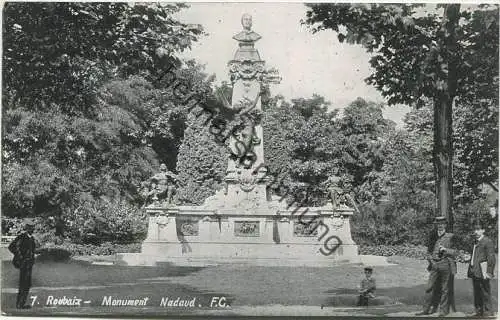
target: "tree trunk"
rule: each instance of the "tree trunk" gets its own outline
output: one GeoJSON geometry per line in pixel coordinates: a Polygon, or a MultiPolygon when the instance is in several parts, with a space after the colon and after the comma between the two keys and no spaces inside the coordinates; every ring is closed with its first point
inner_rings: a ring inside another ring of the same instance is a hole
{"type": "Polygon", "coordinates": [[[434,163],[436,179],[436,210],[437,216],[446,216],[448,224],[448,230],[450,233],[453,225],[452,203],[453,195],[452,172],[452,144],[451,137],[452,119],[451,115],[452,107],[451,98],[447,95],[436,97],[434,104],[434,163]]]}
{"type": "Polygon", "coordinates": [[[456,93],[457,81],[457,51],[458,47],[456,39],[456,30],[458,23],[460,8],[460,4],[446,4],[444,14],[442,28],[442,49],[441,53],[444,61],[444,66],[441,71],[444,72],[444,82],[434,99],[434,146],[433,150],[435,175],[436,175],[436,212],[437,216],[446,216],[448,227],[447,225],[448,232],[452,232],[454,221],[452,208],[453,202],[453,166],[452,119],[453,101],[456,93]]]}

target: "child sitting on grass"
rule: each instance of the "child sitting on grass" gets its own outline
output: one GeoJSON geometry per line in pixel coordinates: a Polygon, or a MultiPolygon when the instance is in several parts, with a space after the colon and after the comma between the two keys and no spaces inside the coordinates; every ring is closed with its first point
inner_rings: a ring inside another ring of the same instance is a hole
{"type": "Polygon", "coordinates": [[[369,267],[365,267],[364,269],[365,277],[361,282],[360,288],[359,292],[360,294],[358,302],[358,306],[368,306],[368,302],[369,298],[373,298],[375,297],[373,293],[376,289],[376,284],[375,280],[372,276],[373,268],[369,267]]]}

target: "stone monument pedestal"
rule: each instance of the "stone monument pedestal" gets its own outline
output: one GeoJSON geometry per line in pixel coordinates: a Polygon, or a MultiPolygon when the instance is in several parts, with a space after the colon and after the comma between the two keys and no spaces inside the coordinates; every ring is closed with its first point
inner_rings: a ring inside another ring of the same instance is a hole
{"type": "MultiPolygon", "coordinates": [[[[350,219],[354,210],[333,200],[332,206],[322,207],[300,208],[270,197],[268,187],[277,181],[268,173],[265,165],[263,131],[259,116],[262,112],[261,99],[263,83],[276,83],[280,78],[272,71],[266,70],[254,43],[262,37],[251,30],[252,24],[251,16],[243,14],[242,23],[244,30],[233,37],[240,45],[234,57],[229,63],[230,75],[233,86],[230,108],[246,120],[241,129],[230,136],[228,148],[231,152],[225,178],[226,187],[207,199],[202,206],[192,206],[148,207],[149,223],[147,239],[143,242],[141,254],[121,254],[121,258],[128,264],[154,264],[159,261],[171,262],[180,264],[237,262],[270,265],[296,265],[329,266],[341,262],[360,263],[358,248],[351,238],[350,219]]],[[[165,173],[160,180],[168,180],[165,173]]]]}
{"type": "Polygon", "coordinates": [[[244,263],[260,265],[285,265],[330,266],[340,263],[360,263],[357,246],[352,240],[350,230],[350,217],[353,213],[351,209],[344,207],[334,212],[331,207],[301,208],[284,208],[271,212],[269,208],[255,209],[251,212],[244,209],[229,209],[222,210],[191,206],[179,206],[170,208],[148,207],[149,222],[148,235],[142,246],[141,254],[122,254],[120,258],[128,264],[138,264],[153,265],[159,262],[169,262],[181,265],[221,263],[244,263]]]}

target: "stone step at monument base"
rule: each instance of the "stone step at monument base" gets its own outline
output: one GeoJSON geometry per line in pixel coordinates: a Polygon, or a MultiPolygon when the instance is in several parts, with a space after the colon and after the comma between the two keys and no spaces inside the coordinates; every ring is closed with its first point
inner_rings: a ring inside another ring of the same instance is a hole
{"type": "Polygon", "coordinates": [[[140,253],[122,253],[117,254],[116,265],[139,266],[158,266],[167,265],[193,267],[206,267],[226,264],[246,266],[244,265],[253,266],[282,267],[331,267],[350,264],[354,264],[361,265],[361,261],[356,262],[349,260],[311,260],[291,258],[287,259],[267,258],[223,258],[215,259],[212,257],[198,257],[194,258],[184,257],[172,257],[167,260],[163,257],[157,256],[146,256],[140,253]]]}
{"type": "Polygon", "coordinates": [[[246,264],[266,266],[308,266],[325,267],[349,263],[360,264],[361,260],[358,254],[358,246],[345,244],[339,246],[335,248],[317,242],[303,243],[209,243],[191,242],[187,243],[163,242],[150,242],[144,241],[141,253],[117,254],[117,262],[126,265],[148,265],[153,266],[163,262],[171,263],[175,265],[214,265],[227,263],[238,264],[246,264]],[[321,252],[332,252],[328,255],[321,252]]]}

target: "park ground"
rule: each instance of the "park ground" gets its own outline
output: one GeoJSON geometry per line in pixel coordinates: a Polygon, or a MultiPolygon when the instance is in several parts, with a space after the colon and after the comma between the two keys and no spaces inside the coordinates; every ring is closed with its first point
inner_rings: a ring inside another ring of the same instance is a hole
{"type": "MultiPolygon", "coordinates": [[[[304,267],[268,267],[226,264],[201,267],[182,267],[164,264],[153,267],[123,266],[92,263],[92,259],[63,262],[40,262],[35,265],[33,273],[33,286],[29,296],[36,297],[32,309],[19,311],[14,308],[17,289],[18,272],[9,261],[2,261],[2,276],[1,307],[4,315],[41,316],[45,315],[132,316],[152,316],[198,315],[229,316],[235,315],[298,316],[412,316],[421,309],[427,274],[425,261],[396,256],[388,258],[391,265],[375,267],[374,273],[377,283],[376,298],[369,307],[356,307],[356,289],[363,275],[363,265],[344,265],[320,268],[304,267]],[[137,299],[149,297],[147,306],[125,307],[100,305],[106,295],[118,299],[137,299]],[[197,299],[194,307],[164,307],[159,304],[163,297],[187,300],[197,299]],[[46,305],[51,296],[55,298],[81,298],[83,306],[56,306],[46,305]]],[[[474,312],[471,281],[465,277],[466,264],[459,264],[459,270],[455,282],[455,293],[457,312],[451,316],[468,316],[474,312]]],[[[492,282],[493,306],[497,307],[497,279],[492,282]]]]}

